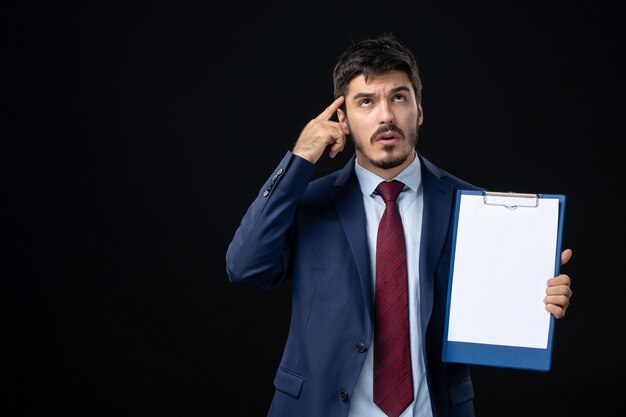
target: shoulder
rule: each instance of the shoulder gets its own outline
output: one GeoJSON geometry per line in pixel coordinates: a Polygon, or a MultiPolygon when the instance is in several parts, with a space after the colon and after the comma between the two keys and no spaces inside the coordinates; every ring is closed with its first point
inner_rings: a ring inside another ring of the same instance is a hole
{"type": "Polygon", "coordinates": [[[315,202],[329,201],[331,196],[350,190],[354,185],[358,185],[354,171],[354,163],[355,159],[354,155],[343,167],[310,181],[307,186],[306,190],[302,197],[301,202],[303,204],[315,202]]]}
{"type": "Polygon", "coordinates": [[[456,189],[483,190],[485,189],[473,184],[437,166],[422,155],[418,153],[418,157],[420,158],[422,175],[424,180],[428,180],[429,176],[448,183],[456,189]]]}

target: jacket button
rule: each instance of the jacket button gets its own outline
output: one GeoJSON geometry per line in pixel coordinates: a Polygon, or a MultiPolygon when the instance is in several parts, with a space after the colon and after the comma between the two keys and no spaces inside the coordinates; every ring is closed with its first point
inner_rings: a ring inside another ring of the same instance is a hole
{"type": "Polygon", "coordinates": [[[365,351],[366,349],[366,345],[362,342],[360,341],[356,343],[355,347],[357,351],[361,353],[365,351]]]}
{"type": "Polygon", "coordinates": [[[342,401],[346,401],[348,397],[348,393],[344,390],[342,389],[339,393],[339,397],[342,401]]]}

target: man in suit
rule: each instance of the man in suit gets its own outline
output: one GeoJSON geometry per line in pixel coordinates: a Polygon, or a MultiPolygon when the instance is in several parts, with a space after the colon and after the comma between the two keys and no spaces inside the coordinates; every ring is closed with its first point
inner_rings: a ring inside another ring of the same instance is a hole
{"type": "MultiPolygon", "coordinates": [[[[248,209],[228,248],[226,256],[227,272],[231,282],[264,289],[272,288],[292,279],[292,316],[285,349],[274,380],[275,392],[268,415],[274,417],[361,417],[408,416],[468,417],[474,415],[473,390],[468,365],[442,362],[441,356],[451,253],[453,214],[456,190],[478,188],[438,168],[415,150],[419,128],[423,121],[419,72],[414,55],[390,34],[353,43],[340,57],[333,72],[335,101],[304,127],[292,150],[287,152],[248,209]],[[399,180],[404,184],[397,201],[405,237],[409,321],[407,327],[410,343],[410,390],[407,403],[392,411],[384,411],[374,394],[379,377],[374,378],[376,319],[376,244],[378,224],[386,207],[377,186],[380,182],[399,180]],[[348,135],[353,141],[356,153],[343,168],[316,180],[311,180],[315,165],[327,149],[331,159],[344,149],[348,135]]],[[[557,318],[564,316],[572,294],[569,276],[562,274],[548,280],[544,301],[546,310],[557,318]]],[[[573,253],[567,248],[562,254],[562,263],[566,263],[573,253]]]]}

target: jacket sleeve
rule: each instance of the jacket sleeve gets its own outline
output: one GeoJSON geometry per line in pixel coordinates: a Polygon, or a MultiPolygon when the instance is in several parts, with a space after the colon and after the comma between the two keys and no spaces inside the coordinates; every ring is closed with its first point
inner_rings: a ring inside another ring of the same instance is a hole
{"type": "Polygon", "coordinates": [[[264,185],[246,212],[229,245],[226,254],[226,270],[230,281],[256,288],[269,289],[283,283],[287,277],[291,255],[291,245],[294,231],[292,227],[299,199],[305,191],[314,169],[314,165],[302,158],[288,151],[264,185]]]}

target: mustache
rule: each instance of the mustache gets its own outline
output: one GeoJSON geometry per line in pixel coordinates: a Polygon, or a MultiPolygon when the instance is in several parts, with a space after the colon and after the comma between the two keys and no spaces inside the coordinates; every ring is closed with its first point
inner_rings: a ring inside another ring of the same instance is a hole
{"type": "Polygon", "coordinates": [[[382,134],[388,132],[394,132],[398,133],[403,139],[405,136],[404,131],[393,123],[390,124],[382,125],[374,132],[370,139],[371,143],[375,142],[377,137],[382,134]]]}

